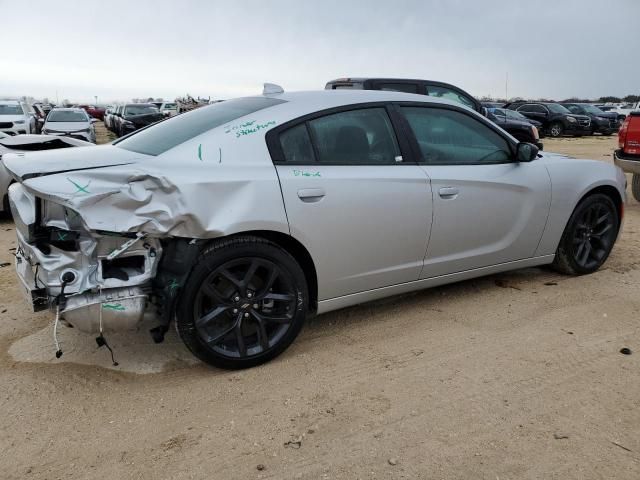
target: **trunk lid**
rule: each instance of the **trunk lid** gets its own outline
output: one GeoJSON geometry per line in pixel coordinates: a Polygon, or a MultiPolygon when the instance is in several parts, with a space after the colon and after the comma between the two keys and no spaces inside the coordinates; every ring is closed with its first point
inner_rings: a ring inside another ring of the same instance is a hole
{"type": "Polygon", "coordinates": [[[138,162],[149,156],[126,150],[110,145],[94,146],[83,148],[68,148],[53,150],[10,154],[4,154],[2,158],[4,165],[16,180],[21,182],[30,178],[66,172],[121,165],[126,165],[138,162]]]}

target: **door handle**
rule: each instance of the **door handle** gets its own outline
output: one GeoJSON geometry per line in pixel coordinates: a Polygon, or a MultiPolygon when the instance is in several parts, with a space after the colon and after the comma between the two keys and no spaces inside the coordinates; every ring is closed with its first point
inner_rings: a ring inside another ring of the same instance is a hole
{"type": "Polygon", "coordinates": [[[457,197],[459,193],[459,189],[455,187],[443,187],[439,189],[439,194],[441,198],[449,199],[457,197]]]}
{"type": "Polygon", "coordinates": [[[309,188],[305,189],[301,189],[297,191],[297,195],[302,201],[311,203],[312,202],[317,202],[321,200],[325,195],[324,189],[320,188],[309,188]]]}

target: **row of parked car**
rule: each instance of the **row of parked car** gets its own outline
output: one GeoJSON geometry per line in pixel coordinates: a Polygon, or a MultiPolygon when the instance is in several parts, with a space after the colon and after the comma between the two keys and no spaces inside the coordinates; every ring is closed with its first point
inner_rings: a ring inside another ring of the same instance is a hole
{"type": "Polygon", "coordinates": [[[0,132],[10,136],[20,135],[39,134],[58,136],[67,136],[88,142],[95,143],[96,139],[94,124],[98,119],[92,118],[83,108],[52,108],[47,113],[41,104],[30,105],[18,100],[0,100],[0,132]]]}
{"type": "Polygon", "coordinates": [[[505,103],[481,102],[457,86],[441,82],[412,79],[386,78],[343,78],[327,82],[325,89],[343,89],[347,88],[377,90],[389,90],[440,97],[460,103],[483,114],[519,140],[533,143],[542,148],[539,138],[546,135],[557,137],[566,135],[579,136],[596,134],[611,135],[617,131],[624,116],[617,112],[605,112],[592,104],[584,103],[567,103],[519,101],[505,103]]]}
{"type": "Polygon", "coordinates": [[[146,126],[166,118],[177,115],[178,111],[177,103],[173,102],[151,102],[149,103],[129,103],[120,105],[110,106],[106,109],[104,116],[104,123],[105,127],[115,133],[118,137],[126,135],[146,126]]]}

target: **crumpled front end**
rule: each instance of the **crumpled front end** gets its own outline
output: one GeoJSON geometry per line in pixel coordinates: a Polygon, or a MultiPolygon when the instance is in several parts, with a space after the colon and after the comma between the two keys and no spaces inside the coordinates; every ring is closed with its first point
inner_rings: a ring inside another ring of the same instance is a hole
{"type": "Polygon", "coordinates": [[[78,329],[91,333],[102,331],[128,330],[137,327],[143,316],[151,281],[155,277],[162,250],[159,239],[148,238],[143,234],[129,234],[89,231],[78,212],[60,204],[34,196],[20,184],[15,184],[10,188],[9,199],[17,231],[16,268],[23,290],[34,310],[59,309],[60,318],[78,329]]]}

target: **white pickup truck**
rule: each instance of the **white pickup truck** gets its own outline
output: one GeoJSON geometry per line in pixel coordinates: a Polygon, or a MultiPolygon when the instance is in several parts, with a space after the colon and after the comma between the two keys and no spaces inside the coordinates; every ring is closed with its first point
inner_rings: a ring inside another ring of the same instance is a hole
{"type": "Polygon", "coordinates": [[[623,106],[619,106],[609,111],[614,112],[618,114],[619,120],[621,116],[622,117],[626,117],[630,112],[640,110],[640,102],[638,102],[631,104],[627,104],[623,106]]]}

